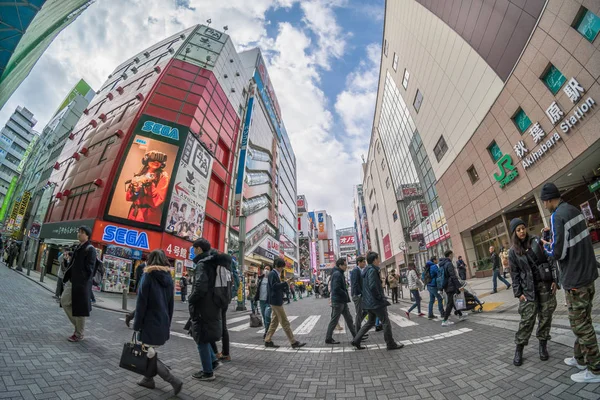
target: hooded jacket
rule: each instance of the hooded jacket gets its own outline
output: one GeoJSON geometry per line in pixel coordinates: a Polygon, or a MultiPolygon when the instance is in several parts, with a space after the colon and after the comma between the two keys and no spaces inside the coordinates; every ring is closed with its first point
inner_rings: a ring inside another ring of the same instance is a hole
{"type": "Polygon", "coordinates": [[[427,285],[428,287],[432,287],[437,289],[437,285],[438,267],[436,264],[431,261],[427,261],[426,266],[428,268],[429,268],[431,279],[431,283],[430,281],[427,285]]]}
{"type": "Polygon", "coordinates": [[[455,293],[459,291],[462,286],[459,281],[452,261],[448,258],[443,257],[439,261],[439,268],[443,268],[446,279],[445,287],[443,288],[446,293],[455,293]]]}
{"type": "Polygon", "coordinates": [[[373,265],[368,265],[363,272],[362,289],[362,301],[363,309],[368,310],[376,309],[388,306],[389,304],[384,294],[382,282],[380,276],[380,268],[373,265]]]}
{"type": "Polygon", "coordinates": [[[222,266],[227,270],[231,272],[231,257],[226,254],[220,253],[213,249],[198,255],[194,258],[195,268],[195,278],[193,290],[188,300],[191,320],[191,330],[192,336],[197,343],[206,343],[220,340],[222,335],[222,318],[221,307],[223,302],[231,298],[231,280],[228,287],[222,285],[222,279],[218,279],[221,283],[217,287],[217,267],[222,266]]]}
{"type": "MultiPolygon", "coordinates": [[[[511,247],[508,258],[514,296],[518,299],[521,295],[525,295],[527,301],[534,301],[536,293],[536,277],[533,269],[537,268],[537,264],[548,264],[552,272],[553,282],[558,283],[555,263],[552,259],[548,259],[542,250],[541,243],[538,237],[535,236],[530,239],[530,247],[535,256],[532,257],[527,254],[520,255],[511,247]]],[[[552,282],[546,282],[548,285],[552,282]]]]}
{"type": "Polygon", "coordinates": [[[134,330],[141,332],[140,339],[144,344],[157,346],[164,345],[170,336],[170,327],[173,315],[174,305],[174,285],[170,271],[170,267],[166,266],[147,266],[144,271],[144,275],[138,288],[134,324],[134,330]]]}
{"type": "Polygon", "coordinates": [[[350,299],[347,288],[346,281],[344,277],[344,271],[340,268],[336,266],[333,270],[331,277],[331,304],[340,304],[349,303],[350,299]]]}

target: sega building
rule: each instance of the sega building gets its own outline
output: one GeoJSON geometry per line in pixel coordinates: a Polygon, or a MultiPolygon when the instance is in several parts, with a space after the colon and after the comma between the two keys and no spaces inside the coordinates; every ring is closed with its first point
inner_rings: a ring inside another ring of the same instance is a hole
{"type": "Polygon", "coordinates": [[[75,244],[78,225],[88,225],[92,230],[92,241],[105,263],[107,273],[101,289],[115,292],[134,287],[132,279],[135,267],[154,249],[162,249],[172,262],[174,276],[178,277],[192,265],[194,240],[204,236],[217,250],[226,251],[225,238],[238,133],[244,101],[242,93],[248,80],[229,36],[208,27],[198,25],[172,36],[134,56],[118,67],[108,78],[70,134],[50,180],[56,188],[40,234],[45,244],[40,252],[38,262],[48,268],[56,259],[57,245],[75,244]]]}
{"type": "MultiPolygon", "coordinates": [[[[388,226],[400,222],[405,234],[397,240],[421,242],[422,248],[408,256],[422,266],[427,258],[450,248],[468,260],[470,275],[484,275],[491,266],[488,247],[509,247],[511,240],[508,225],[512,218],[519,217],[527,223],[530,234],[539,235],[542,228],[549,225],[549,214],[538,196],[544,183],[553,182],[560,188],[563,199],[581,209],[596,248],[600,248],[600,115],[598,111],[600,96],[600,2],[589,1],[557,0],[508,1],[434,2],[423,0],[386,1],[381,72],[372,146],[376,149],[367,174],[376,168],[386,186],[368,180],[365,193],[381,192],[381,209],[386,211],[388,226]],[[402,199],[389,202],[383,198],[386,191],[402,189],[401,171],[407,167],[416,178],[418,192],[426,198],[415,218],[404,211],[402,199]],[[402,213],[398,222],[395,217],[396,205],[402,213]],[[396,121],[401,128],[399,136],[394,130],[396,121]]],[[[369,220],[375,231],[385,225],[369,220]]]]}

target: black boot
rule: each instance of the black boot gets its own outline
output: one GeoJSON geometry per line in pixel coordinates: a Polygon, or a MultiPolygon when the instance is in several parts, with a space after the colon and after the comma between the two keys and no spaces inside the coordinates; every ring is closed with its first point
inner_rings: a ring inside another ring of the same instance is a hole
{"type": "Polygon", "coordinates": [[[547,349],[547,341],[545,340],[540,340],[539,345],[539,352],[540,360],[545,361],[549,359],[549,355],[547,349]]]}
{"type": "Polygon", "coordinates": [[[521,366],[523,362],[523,353],[524,345],[517,345],[516,348],[515,355],[513,360],[513,364],[516,366],[521,366]]]}
{"type": "Polygon", "coordinates": [[[167,382],[170,383],[174,391],[174,395],[176,395],[181,391],[183,384],[181,380],[172,375],[169,369],[159,360],[157,360],[157,372],[160,377],[167,382]]]}
{"type": "Polygon", "coordinates": [[[142,378],[137,384],[140,386],[145,387],[151,389],[155,389],[155,383],[153,378],[151,377],[142,377],[142,378]]]}

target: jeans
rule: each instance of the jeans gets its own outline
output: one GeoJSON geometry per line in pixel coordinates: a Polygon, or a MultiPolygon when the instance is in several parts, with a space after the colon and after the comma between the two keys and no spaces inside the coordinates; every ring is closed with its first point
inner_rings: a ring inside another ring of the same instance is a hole
{"type": "Polygon", "coordinates": [[[257,302],[254,300],[250,300],[252,313],[256,314],[258,311],[257,302]]]}
{"type": "Polygon", "coordinates": [[[263,322],[265,329],[265,333],[269,328],[269,326],[271,322],[271,308],[269,304],[268,304],[266,300],[260,300],[260,309],[263,320],[263,322]]]}
{"type": "Polygon", "coordinates": [[[181,301],[184,302],[186,301],[186,298],[187,292],[183,292],[182,290],[181,295],[181,301]]]}
{"type": "MultiPolygon", "coordinates": [[[[454,295],[458,293],[459,292],[451,292],[447,293],[447,304],[445,313],[443,316],[443,320],[446,321],[449,317],[453,308],[455,308],[454,299],[454,295]]],[[[457,309],[457,314],[462,317],[462,312],[458,310],[457,309]]]]}
{"type": "Polygon", "coordinates": [[[91,291],[91,297],[90,295],[91,301],[95,303],[96,301],[95,296],[93,291],[91,291]]]}
{"type": "Polygon", "coordinates": [[[210,344],[211,343],[198,343],[197,346],[201,361],[202,367],[202,371],[207,374],[212,374],[213,370],[212,363],[217,360],[216,356],[210,344]]]}
{"type": "Polygon", "coordinates": [[[496,292],[497,290],[497,279],[501,279],[499,280],[504,283],[507,287],[508,288],[510,287],[510,283],[500,275],[499,270],[493,270],[493,291],[496,292]]]}
{"type": "Polygon", "coordinates": [[[343,315],[347,326],[351,333],[352,337],[356,336],[356,332],[354,328],[353,320],[349,310],[348,304],[346,303],[338,304],[340,303],[335,303],[331,305],[332,309],[331,318],[327,331],[326,336],[326,340],[330,340],[334,338],[332,336],[334,330],[338,323],[341,315],[343,315]]]}
{"type": "Polygon", "coordinates": [[[443,302],[441,294],[438,292],[437,287],[433,287],[429,286],[427,288],[429,292],[430,297],[429,308],[429,316],[433,316],[433,306],[436,299],[437,299],[440,316],[444,316],[443,302]]]}
{"type": "Polygon", "coordinates": [[[411,293],[415,300],[415,303],[408,309],[408,313],[409,313],[415,308],[417,308],[419,315],[421,312],[421,298],[419,290],[411,290],[411,293]]]}
{"type": "Polygon", "coordinates": [[[367,314],[366,311],[363,310],[362,305],[362,296],[353,296],[353,300],[355,307],[356,314],[355,327],[355,331],[357,332],[361,329],[362,322],[367,314]]]}
{"type": "Polygon", "coordinates": [[[362,327],[354,338],[353,342],[360,344],[363,337],[368,331],[376,325],[376,319],[380,319],[383,325],[384,337],[385,342],[388,347],[396,345],[393,338],[392,331],[391,323],[388,316],[387,307],[384,307],[379,308],[375,309],[367,310],[368,314],[368,321],[362,327]]]}

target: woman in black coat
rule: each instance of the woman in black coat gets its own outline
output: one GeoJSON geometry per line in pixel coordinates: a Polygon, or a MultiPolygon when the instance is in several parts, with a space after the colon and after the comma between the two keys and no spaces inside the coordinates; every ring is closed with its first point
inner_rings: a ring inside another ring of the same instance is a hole
{"type": "MultiPolygon", "coordinates": [[[[155,349],[166,343],[170,336],[170,327],[173,315],[174,305],[174,285],[171,275],[170,263],[162,250],[155,250],[150,253],[145,270],[138,288],[134,325],[134,330],[138,332],[138,338],[145,345],[150,346],[148,353],[149,358],[157,357],[155,349]]],[[[181,391],[183,382],[172,375],[170,371],[161,361],[157,359],[157,373],[162,379],[171,384],[176,395],[181,391]]],[[[152,389],[156,387],[152,376],[142,377],[138,385],[152,389]]]]}

